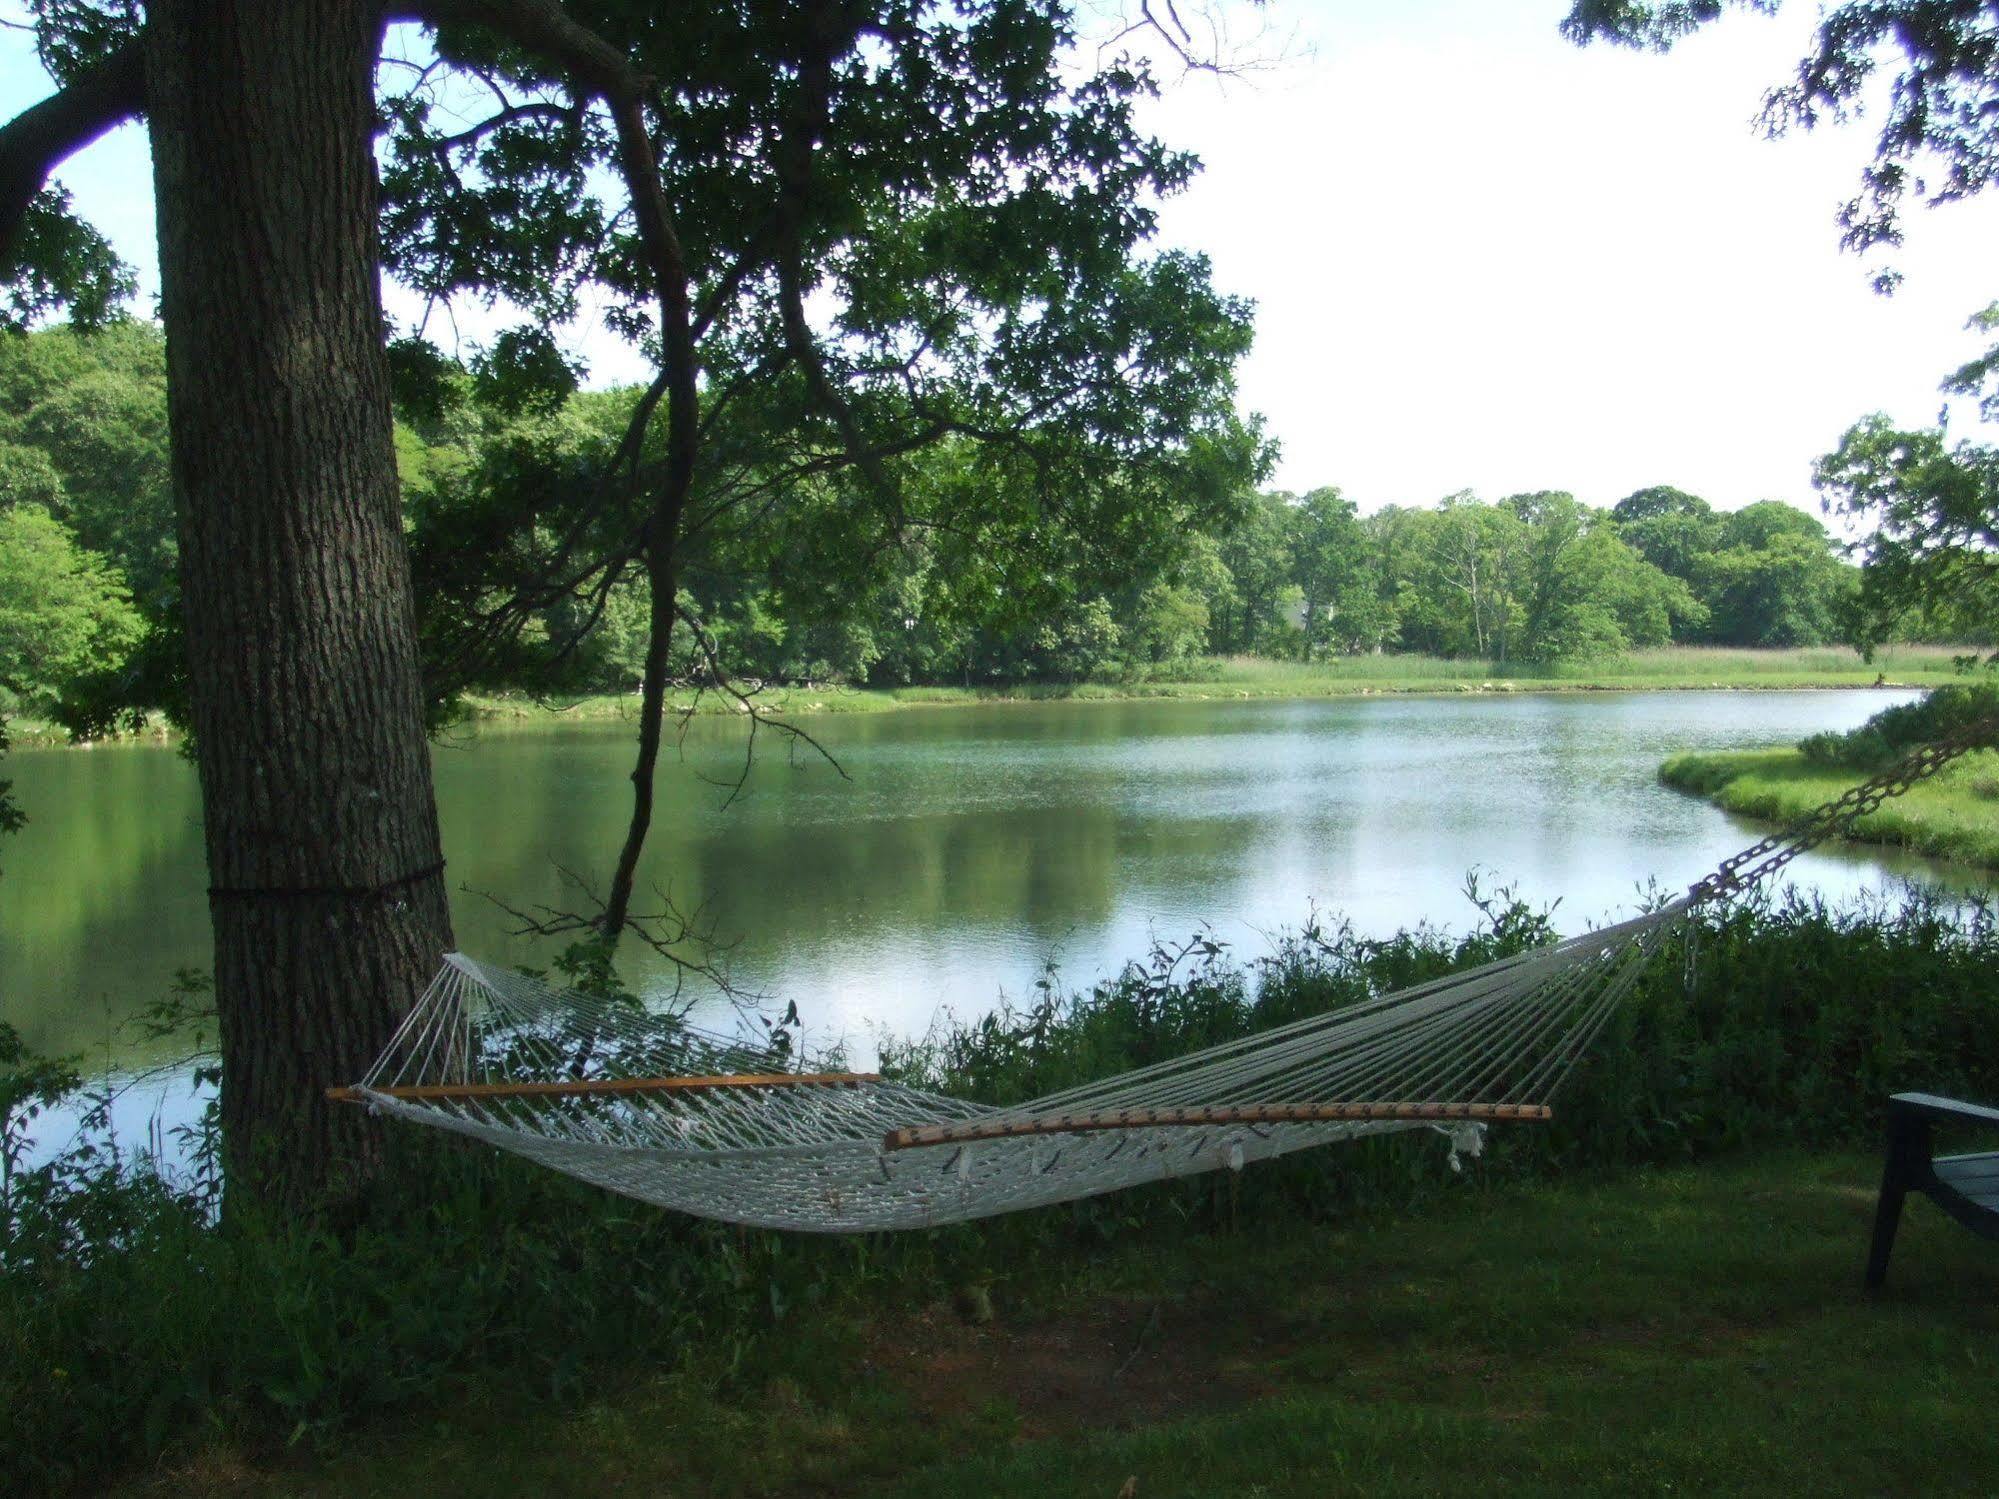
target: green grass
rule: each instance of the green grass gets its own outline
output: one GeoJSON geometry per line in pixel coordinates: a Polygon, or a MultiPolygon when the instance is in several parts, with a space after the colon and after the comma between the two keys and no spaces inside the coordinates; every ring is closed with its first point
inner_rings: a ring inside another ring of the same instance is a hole
{"type": "Polygon", "coordinates": [[[1992,1489],[1990,1412],[1999,1401],[1999,1254],[1912,1201],[1887,1294],[1870,1299],[1857,1288],[1877,1169],[1872,1155],[1846,1153],[1787,1154],[1545,1185],[1450,1182],[1422,1209],[1262,1231],[1254,1224],[1161,1249],[1129,1233],[1094,1255],[1036,1268],[1033,1299],[999,1283],[996,1320],[975,1326],[944,1305],[899,1306],[871,1317],[801,1315],[767,1366],[726,1368],[709,1359],[670,1377],[633,1369],[602,1380],[589,1403],[564,1410],[477,1403],[347,1441],[336,1452],[256,1463],[221,1448],[128,1481],[124,1495],[552,1494],[1114,1497],[1134,1477],[1138,1496],[1502,1493],[1973,1493],[1992,1489]]]}
{"type": "MultiPolygon", "coordinates": [[[[73,743],[66,730],[54,722],[29,715],[15,716],[10,711],[6,715],[7,732],[13,749],[71,747],[73,743]]],[[[120,731],[106,740],[92,741],[85,747],[95,747],[100,744],[165,744],[179,742],[180,734],[169,725],[163,716],[156,713],[147,715],[144,727],[135,731],[120,731]]]]}
{"type": "MultiPolygon", "coordinates": [[[[1935,687],[1959,680],[1949,647],[1904,647],[1880,652],[1870,664],[1848,649],[1829,647],[1773,651],[1676,646],[1595,662],[1548,666],[1403,655],[1345,657],[1308,663],[1252,657],[1208,657],[1142,680],[993,686],[920,686],[860,690],[836,685],[773,687],[762,698],[774,711],[793,714],[886,712],[905,708],[1047,701],[1302,699],[1405,693],[1650,690],[1731,688],[1780,689],[1888,686],[1935,687]]],[[[482,725],[629,718],[637,712],[635,693],[543,701],[516,695],[474,695],[465,700],[471,718],[482,725]]],[[[675,697],[675,708],[722,714],[739,711],[729,698],[683,694],[675,697]]]]}
{"type": "MultiPolygon", "coordinates": [[[[1855,841],[1897,846],[1928,855],[1989,867],[1999,867],[1999,752],[1972,753],[1859,821],[1854,827],[1855,841]]],[[[1814,763],[1796,749],[1781,749],[1681,754],[1665,761],[1659,775],[1667,785],[1702,796],[1738,815],[1787,822],[1834,798],[1865,777],[1862,772],[1814,763]]]]}

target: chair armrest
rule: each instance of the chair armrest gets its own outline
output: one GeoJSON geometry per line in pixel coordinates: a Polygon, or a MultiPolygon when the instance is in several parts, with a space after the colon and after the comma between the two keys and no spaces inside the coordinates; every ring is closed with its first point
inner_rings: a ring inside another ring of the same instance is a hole
{"type": "Polygon", "coordinates": [[[1928,1119],[1977,1123],[1999,1127],[1999,1109],[1923,1093],[1905,1093],[1892,1096],[1890,1100],[1891,1113],[1914,1114],[1928,1119]]]}

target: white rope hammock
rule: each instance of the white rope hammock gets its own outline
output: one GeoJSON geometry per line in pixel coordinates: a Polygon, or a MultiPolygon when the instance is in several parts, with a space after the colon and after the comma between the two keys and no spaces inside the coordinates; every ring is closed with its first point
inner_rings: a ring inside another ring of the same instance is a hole
{"type": "Polygon", "coordinates": [[[1407,1129],[1438,1129],[1456,1152],[1477,1153],[1488,1123],[1549,1120],[1550,1100],[1665,938],[1699,908],[1756,884],[1980,741],[1971,731],[1925,748],[1777,835],[1740,852],[1674,902],[1636,918],[1417,986],[1015,1106],[987,1107],[862,1073],[803,1072],[770,1045],[705,1033],[630,1003],[559,991],[531,978],[452,953],[365,1079],[331,1094],[399,1118],[469,1136],[617,1192],[701,1216],[758,1226],[832,1233],[926,1227],[1066,1201],[1161,1179],[1244,1165],[1312,1146],[1407,1129]]]}

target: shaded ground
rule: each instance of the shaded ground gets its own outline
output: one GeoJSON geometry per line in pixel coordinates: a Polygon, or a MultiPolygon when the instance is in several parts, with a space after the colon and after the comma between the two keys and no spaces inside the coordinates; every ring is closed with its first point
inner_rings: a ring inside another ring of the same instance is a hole
{"type": "Polygon", "coordinates": [[[126,1494],[1028,1495],[1155,1496],[1601,1492],[1991,1493],[1998,1489],[1999,1253],[1912,1202],[1887,1295],[1870,1300],[1857,1289],[1877,1170],[1871,1158],[1781,1156],[1553,1189],[1459,1187],[1427,1212],[1259,1236],[1253,1228],[1159,1256],[1133,1235],[1086,1263],[1037,1267],[991,1289],[992,1321],[973,1287],[949,1305],[901,1308],[865,1322],[790,1315],[760,1348],[695,1350],[687,1372],[630,1375],[583,1402],[511,1410],[473,1403],[442,1420],[260,1465],[224,1452],[133,1479],[126,1494]]]}

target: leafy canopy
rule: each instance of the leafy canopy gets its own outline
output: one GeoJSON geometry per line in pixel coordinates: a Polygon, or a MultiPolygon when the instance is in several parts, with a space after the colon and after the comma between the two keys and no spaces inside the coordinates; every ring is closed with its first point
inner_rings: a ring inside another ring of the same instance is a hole
{"type": "Polygon", "coordinates": [[[1834,513],[1870,522],[1860,547],[1865,563],[1858,616],[1859,643],[1868,648],[1917,630],[1954,638],[1989,640],[1999,619],[1999,448],[1967,441],[1951,443],[1942,429],[1903,430],[1878,413],[1859,422],[1844,435],[1837,449],[1817,462],[1814,480],[1834,513]]]}
{"type": "MultiPolygon", "coordinates": [[[[661,6],[636,0],[574,0],[537,9],[586,31],[633,76],[674,253],[671,276],[642,227],[611,101],[590,69],[507,22],[537,7],[441,0],[388,29],[379,74],[382,264],[429,309],[387,337],[433,697],[494,677],[555,683],[606,619],[637,625],[639,574],[762,574],[797,600],[887,588],[914,548],[953,578],[929,608],[1019,621],[1068,597],[1073,555],[1168,567],[1199,519],[1226,514],[1269,461],[1265,442],[1233,409],[1233,370],[1251,340],[1251,307],[1217,292],[1201,257],[1150,249],[1157,199],[1184,186],[1198,164],[1139,129],[1134,110],[1155,86],[1142,58],[1079,48],[1070,8],[1058,0],[661,6]],[[653,388],[617,393],[577,430],[568,409],[586,371],[573,352],[583,319],[600,318],[661,371],[653,388]],[[451,305],[471,301],[508,310],[516,320],[462,366],[433,341],[451,305]]],[[[108,65],[141,31],[143,13],[120,0],[34,0],[38,45],[53,77],[71,84],[108,65]]],[[[172,662],[171,549],[155,555],[66,515],[86,543],[118,558],[159,629],[155,659],[172,662]]],[[[104,395],[98,412],[115,428],[145,433],[104,395]]],[[[143,672],[132,687],[171,699],[177,688],[143,672]]],[[[99,316],[78,280],[71,312],[99,316]]]]}
{"type": "MultiPolygon", "coordinates": [[[[1148,249],[1157,199],[1184,186],[1197,164],[1137,129],[1134,108],[1154,87],[1144,64],[1122,54],[1079,72],[1068,9],[1045,0],[772,7],[739,3],[679,11],[601,2],[567,8],[655,83],[645,111],[688,287],[702,411],[690,494],[677,520],[675,568],[783,567],[795,589],[883,587],[897,553],[917,544],[949,558],[961,594],[1026,615],[1061,592],[1050,559],[1082,548],[1112,559],[1171,555],[1194,517],[1224,510],[1268,461],[1260,435],[1233,411],[1233,367],[1250,345],[1251,308],[1214,290],[1203,258],[1148,249]]],[[[605,191],[619,144],[610,121],[543,61],[476,25],[440,25],[421,54],[387,71],[383,253],[394,275],[431,298],[504,298],[534,318],[473,362],[479,397],[517,411],[552,407],[575,386],[576,369],[546,332],[594,305],[635,345],[666,361],[652,260],[631,216],[605,191]]],[[[418,525],[419,582],[436,597],[432,652],[446,687],[499,661],[568,660],[574,639],[528,640],[530,616],[600,619],[660,535],[644,483],[621,495],[561,457],[520,452],[510,471],[474,474],[418,525]]],[[[437,359],[408,335],[395,346],[409,416],[437,413],[437,359]]],[[[639,450],[641,473],[672,465],[655,431],[639,450]]],[[[607,473],[621,450],[612,424],[594,458],[607,473]]]]}
{"type": "Polygon", "coordinates": [[[77,546],[59,522],[39,505],[19,504],[0,511],[0,689],[28,707],[46,708],[70,679],[118,664],[135,644],[143,628],[124,591],[121,577],[100,557],[77,546]]]}

